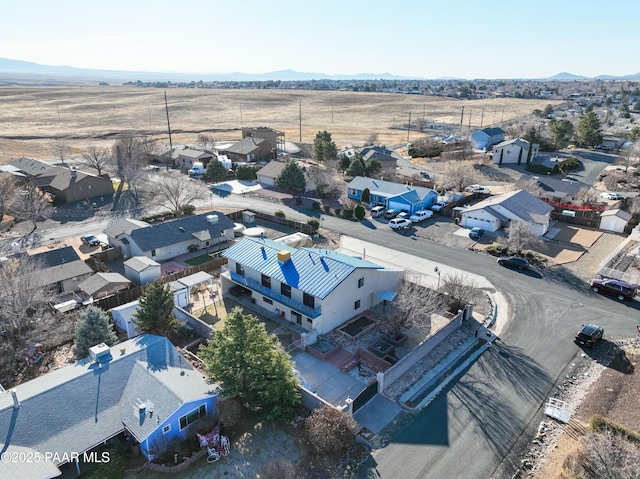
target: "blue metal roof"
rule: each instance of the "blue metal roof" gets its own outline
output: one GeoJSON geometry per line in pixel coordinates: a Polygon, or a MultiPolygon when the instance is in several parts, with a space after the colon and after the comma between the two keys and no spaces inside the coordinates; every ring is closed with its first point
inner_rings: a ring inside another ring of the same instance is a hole
{"type": "Polygon", "coordinates": [[[381,266],[359,258],[353,257],[331,250],[323,250],[311,248],[303,248],[297,249],[266,239],[249,238],[247,237],[224,252],[223,256],[253,270],[296,288],[316,297],[323,299],[354,271],[359,268],[376,269],[386,269],[381,266]],[[292,259],[284,263],[278,261],[278,252],[284,250],[289,251],[292,259]]]}

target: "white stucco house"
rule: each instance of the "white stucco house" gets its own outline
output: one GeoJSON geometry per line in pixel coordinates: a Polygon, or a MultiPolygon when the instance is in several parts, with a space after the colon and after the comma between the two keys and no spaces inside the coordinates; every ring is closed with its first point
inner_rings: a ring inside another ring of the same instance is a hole
{"type": "Polygon", "coordinates": [[[403,271],[389,269],[358,257],[354,257],[332,250],[322,250],[314,248],[295,248],[266,239],[246,237],[222,253],[230,262],[221,270],[222,295],[250,296],[252,302],[269,312],[298,325],[305,330],[325,334],[357,315],[383,301],[383,292],[395,291],[403,271]]]}
{"type": "Polygon", "coordinates": [[[539,146],[538,144],[530,145],[529,141],[519,138],[502,142],[494,146],[493,151],[493,164],[526,164],[527,158],[529,154],[529,149],[532,147],[531,158],[533,158],[537,155],[539,146]]]}
{"type": "Polygon", "coordinates": [[[623,233],[632,217],[633,216],[629,213],[620,209],[615,209],[602,212],[600,224],[600,229],[602,230],[620,233],[623,233]]]}
{"type": "Polygon", "coordinates": [[[124,262],[124,266],[125,276],[134,283],[140,286],[147,284],[161,278],[161,265],[157,262],[145,256],[134,256],[124,262]]]}
{"type": "Polygon", "coordinates": [[[549,228],[550,216],[553,207],[524,190],[518,190],[500,195],[492,196],[467,208],[461,213],[460,225],[466,228],[478,227],[490,232],[494,232],[508,225],[509,221],[523,221],[529,224],[532,232],[540,236],[544,235],[549,228]]]}

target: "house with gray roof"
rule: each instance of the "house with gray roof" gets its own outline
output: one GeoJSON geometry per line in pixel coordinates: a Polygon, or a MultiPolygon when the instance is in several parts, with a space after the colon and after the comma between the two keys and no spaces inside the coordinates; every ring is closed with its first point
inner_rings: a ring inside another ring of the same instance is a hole
{"type": "Polygon", "coordinates": [[[38,271],[37,280],[41,286],[51,285],[56,293],[74,292],[80,290],[79,284],[83,281],[87,279],[93,274],[93,270],[80,258],[78,254],[72,246],[65,246],[65,247],[49,250],[28,255],[42,265],[38,271]]]}
{"type": "Polygon", "coordinates": [[[269,159],[273,157],[271,145],[267,140],[257,137],[249,136],[227,147],[223,150],[220,150],[220,154],[226,155],[231,160],[234,162],[252,162],[269,159]]]}
{"type": "Polygon", "coordinates": [[[402,157],[393,151],[387,148],[383,145],[374,145],[370,146],[365,146],[357,151],[365,165],[372,160],[376,160],[380,162],[382,172],[386,174],[395,174],[397,165],[397,160],[402,157]]]}
{"type": "MultiPolygon", "coordinates": [[[[276,160],[272,160],[257,171],[257,182],[264,186],[275,186],[276,180],[282,172],[287,164],[287,162],[276,160]]],[[[314,191],[316,188],[316,184],[309,176],[306,166],[300,165],[301,169],[303,172],[305,180],[305,192],[314,191]]]]}
{"type": "Polygon", "coordinates": [[[462,211],[460,225],[466,228],[478,227],[490,232],[494,232],[507,225],[511,221],[522,221],[528,223],[532,232],[539,236],[545,235],[549,227],[550,215],[553,207],[524,190],[518,190],[500,195],[492,196],[467,208],[462,211]]]}
{"type": "Polygon", "coordinates": [[[560,203],[570,203],[579,204],[578,193],[584,189],[591,189],[591,185],[567,178],[561,179],[539,176],[525,175],[520,176],[519,182],[532,181],[537,188],[536,194],[540,199],[560,203]]]}
{"type": "Polygon", "coordinates": [[[73,202],[112,195],[114,191],[112,182],[108,175],[99,176],[83,172],[73,168],[51,164],[37,160],[23,157],[12,161],[11,165],[16,168],[26,176],[33,185],[50,194],[57,200],[63,202],[73,202]]]}
{"type": "MultiPolygon", "coordinates": [[[[186,253],[199,250],[216,251],[228,241],[234,238],[234,223],[222,213],[215,211],[206,213],[188,216],[174,220],[153,224],[148,227],[135,229],[128,234],[120,233],[117,241],[121,244],[123,255],[126,259],[133,256],[145,256],[157,262],[164,261],[186,253]]],[[[116,243],[116,239],[107,231],[110,244],[116,243]]]]}
{"type": "Polygon", "coordinates": [[[358,176],[353,179],[348,185],[348,197],[361,202],[362,193],[365,189],[369,190],[370,196],[369,203],[373,206],[382,205],[389,209],[394,209],[400,211],[405,211],[411,214],[419,210],[427,209],[437,201],[438,195],[435,190],[428,188],[358,176]]]}
{"type": "Polygon", "coordinates": [[[108,272],[97,272],[85,280],[79,283],[78,287],[85,295],[85,300],[94,300],[115,294],[119,291],[127,289],[131,286],[131,281],[118,273],[108,272]]]}
{"type": "Polygon", "coordinates": [[[530,158],[534,158],[538,152],[539,145],[537,144],[530,145],[528,141],[520,138],[516,138],[502,142],[494,146],[492,152],[494,164],[526,164],[530,149],[532,149],[530,158]]]}
{"type": "Polygon", "coordinates": [[[145,256],[134,256],[125,261],[123,265],[124,265],[125,276],[136,284],[140,286],[147,284],[161,278],[161,265],[157,262],[145,256]]]}
{"type": "Polygon", "coordinates": [[[207,164],[217,156],[211,153],[193,149],[186,148],[184,149],[177,149],[175,152],[177,156],[177,162],[179,167],[188,169],[192,167],[194,163],[199,162],[203,164],[206,169],[207,164]]]}
{"type": "Polygon", "coordinates": [[[27,479],[39,479],[56,476],[65,471],[83,472],[82,454],[125,432],[139,442],[141,451],[146,458],[152,459],[163,451],[163,447],[173,439],[181,440],[205,432],[199,426],[204,418],[216,418],[218,387],[209,383],[206,377],[194,368],[166,338],[152,335],[142,335],[109,348],[103,345],[98,346],[99,356],[95,359],[86,358],[74,364],[59,369],[17,386],[10,392],[0,392],[0,430],[4,431],[0,438],[0,450],[9,454],[30,451],[49,458],[49,470],[37,469],[27,462],[9,464],[3,461],[0,476],[27,479]]]}
{"type": "Polygon", "coordinates": [[[221,280],[223,295],[249,295],[254,304],[273,314],[300,326],[304,330],[325,334],[352,318],[383,301],[382,293],[395,290],[402,274],[400,270],[392,270],[358,257],[354,257],[332,250],[324,250],[313,248],[296,248],[267,239],[246,237],[226,250],[222,255],[228,259],[228,265],[222,269],[221,280]]]}
{"type": "Polygon", "coordinates": [[[476,131],[471,134],[471,145],[473,149],[486,151],[492,146],[505,140],[505,131],[498,127],[488,127],[476,131]]]}

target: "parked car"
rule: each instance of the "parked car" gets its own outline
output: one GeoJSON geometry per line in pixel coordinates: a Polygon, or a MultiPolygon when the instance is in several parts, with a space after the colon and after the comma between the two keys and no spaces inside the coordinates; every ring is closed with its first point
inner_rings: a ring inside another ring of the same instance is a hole
{"type": "Polygon", "coordinates": [[[374,217],[378,217],[383,215],[386,209],[384,206],[376,206],[371,209],[371,216],[374,217]]]}
{"type": "Polygon", "coordinates": [[[599,326],[591,324],[585,324],[582,328],[575,336],[574,341],[578,344],[582,346],[587,346],[593,348],[598,340],[603,338],[604,333],[604,329],[599,326]]]}
{"type": "Polygon", "coordinates": [[[631,299],[637,295],[637,286],[623,281],[612,279],[597,279],[592,279],[590,285],[592,290],[595,292],[614,296],[621,301],[631,299]]]}
{"type": "Polygon", "coordinates": [[[497,263],[502,266],[509,267],[521,270],[527,269],[529,267],[529,263],[526,259],[519,257],[502,257],[497,259],[497,263]]]}
{"type": "Polygon", "coordinates": [[[100,240],[94,235],[87,235],[79,237],[81,238],[82,243],[91,247],[100,245],[100,240]]]}
{"type": "Polygon", "coordinates": [[[429,180],[431,179],[430,175],[425,171],[420,171],[420,174],[424,179],[429,180]]]}
{"type": "Polygon", "coordinates": [[[405,211],[401,211],[396,217],[397,218],[407,218],[407,220],[410,216],[409,213],[405,211]]]}
{"type": "Polygon", "coordinates": [[[442,208],[446,207],[448,203],[447,202],[443,200],[440,200],[431,206],[431,210],[434,211],[438,212],[442,210],[442,208]]]}
{"type": "Polygon", "coordinates": [[[604,199],[611,200],[621,200],[625,198],[622,194],[618,193],[605,192],[600,194],[600,197],[604,199]]]}
{"type": "Polygon", "coordinates": [[[470,238],[474,240],[478,240],[484,234],[484,230],[483,229],[478,227],[473,227],[469,233],[469,238],[470,238]]]}
{"type": "Polygon", "coordinates": [[[487,193],[487,194],[491,192],[490,189],[484,186],[476,184],[472,185],[470,185],[464,189],[468,192],[472,192],[477,193],[475,192],[483,193],[487,193]]]}
{"type": "Polygon", "coordinates": [[[409,228],[412,224],[412,223],[409,219],[403,218],[395,218],[389,221],[389,227],[395,230],[409,228]]]}
{"type": "Polygon", "coordinates": [[[409,217],[409,220],[413,223],[419,223],[429,218],[433,215],[433,212],[428,210],[419,210],[409,217]]]}
{"type": "Polygon", "coordinates": [[[399,213],[399,210],[389,209],[384,213],[384,218],[388,219],[392,219],[396,217],[399,213]]]}

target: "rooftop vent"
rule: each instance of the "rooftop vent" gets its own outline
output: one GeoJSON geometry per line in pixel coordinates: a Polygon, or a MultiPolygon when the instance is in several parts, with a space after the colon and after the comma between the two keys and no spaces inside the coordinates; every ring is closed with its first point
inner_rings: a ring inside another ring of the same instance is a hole
{"type": "Polygon", "coordinates": [[[94,346],[89,349],[89,356],[90,360],[99,363],[107,360],[110,355],[110,348],[105,343],[101,343],[95,346],[94,346]]]}
{"type": "Polygon", "coordinates": [[[77,176],[77,170],[74,168],[73,167],[70,171],[70,174],[71,178],[76,178],[77,176]]]}
{"type": "Polygon", "coordinates": [[[179,230],[183,232],[187,232],[186,231],[183,227],[179,227],[179,230]]]}
{"type": "Polygon", "coordinates": [[[282,250],[277,253],[278,262],[282,263],[286,263],[286,262],[291,260],[291,252],[286,250],[282,250]]]}
{"type": "Polygon", "coordinates": [[[208,223],[213,224],[217,224],[218,222],[218,215],[214,214],[210,214],[212,215],[207,215],[207,217],[206,218],[208,223]]]}

